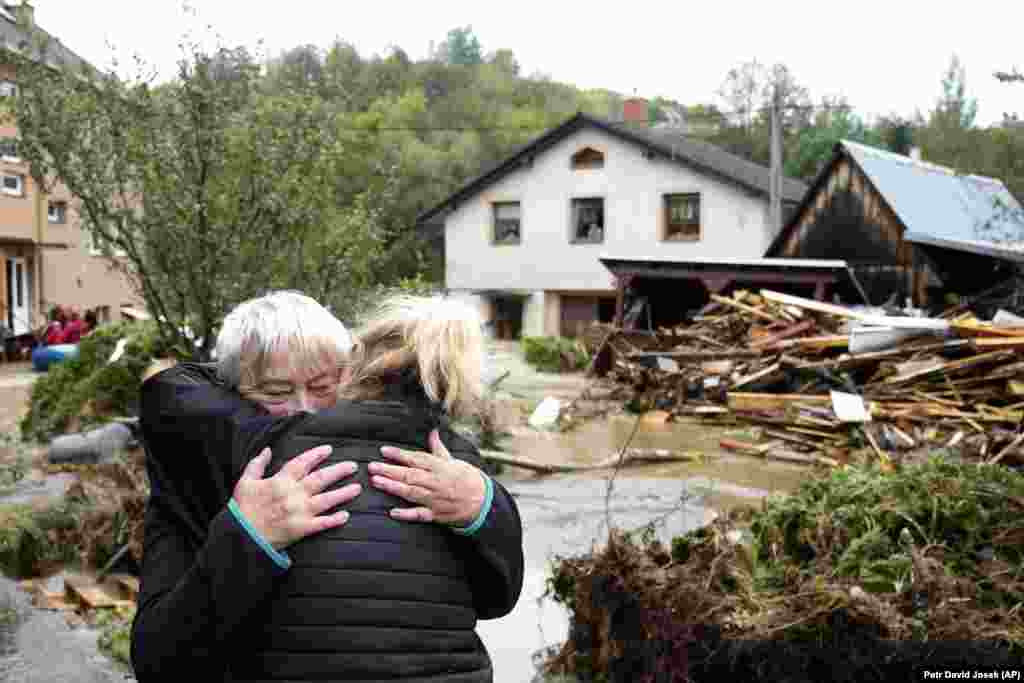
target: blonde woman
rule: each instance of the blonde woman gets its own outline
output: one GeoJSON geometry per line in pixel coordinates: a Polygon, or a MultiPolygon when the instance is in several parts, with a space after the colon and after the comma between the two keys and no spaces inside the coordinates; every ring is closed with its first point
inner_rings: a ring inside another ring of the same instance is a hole
{"type": "Polygon", "coordinates": [[[395,681],[485,683],[493,680],[489,655],[475,632],[476,619],[501,617],[514,607],[522,587],[522,528],[513,498],[483,472],[476,448],[451,430],[450,421],[479,409],[482,396],[483,339],[480,319],[472,308],[448,299],[403,297],[389,300],[358,335],[335,408],[293,419],[285,430],[250,438],[243,460],[272,447],[266,471],[272,475],[312,446],[327,443],[333,450],[323,465],[355,461],[363,492],[347,506],[348,522],[288,546],[288,573],[244,638],[246,649],[230,662],[231,680],[395,681]],[[422,453],[442,441],[450,448],[439,457],[422,453]],[[393,463],[377,462],[382,451],[393,463]]]}

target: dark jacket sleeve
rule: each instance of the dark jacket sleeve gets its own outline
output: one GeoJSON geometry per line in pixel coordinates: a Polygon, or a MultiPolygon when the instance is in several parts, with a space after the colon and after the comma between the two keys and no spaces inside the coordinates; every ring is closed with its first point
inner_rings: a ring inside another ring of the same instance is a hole
{"type": "Polygon", "coordinates": [[[131,661],[138,681],[183,681],[201,671],[203,677],[222,681],[239,628],[272,590],[284,571],[260,548],[226,506],[243,463],[232,462],[230,456],[239,437],[239,419],[251,410],[250,405],[232,393],[206,382],[179,384],[182,375],[152,378],[143,386],[140,407],[147,470],[151,489],[144,520],[144,545],[137,610],[132,628],[131,661]]]}
{"type": "MultiPolygon", "coordinates": [[[[523,587],[524,567],[522,524],[516,502],[504,486],[492,477],[494,492],[492,505],[483,525],[471,536],[459,536],[455,539],[469,565],[469,574],[473,589],[475,608],[480,619],[495,619],[509,614],[518,602],[523,587]]],[[[483,463],[476,449],[468,440],[446,430],[442,435],[442,441],[454,457],[466,461],[483,470],[483,463]]]]}

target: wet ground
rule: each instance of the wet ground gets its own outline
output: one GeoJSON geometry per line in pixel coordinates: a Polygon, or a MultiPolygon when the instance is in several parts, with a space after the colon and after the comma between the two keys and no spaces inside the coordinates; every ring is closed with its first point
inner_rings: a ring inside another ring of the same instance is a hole
{"type": "MultiPolygon", "coordinates": [[[[531,656],[540,648],[562,642],[567,634],[568,616],[564,609],[543,596],[549,562],[557,555],[577,554],[603,542],[608,522],[622,529],[638,529],[659,518],[658,534],[665,540],[706,523],[716,514],[738,504],[757,504],[767,493],[793,491],[809,474],[803,467],[724,453],[717,444],[727,431],[697,423],[665,424],[649,417],[643,420],[630,446],[704,452],[712,457],[702,462],[661,464],[625,468],[616,475],[608,507],[605,502],[610,472],[542,476],[509,467],[499,478],[516,498],[523,521],[526,573],[521,601],[508,617],[479,623],[478,630],[493,658],[496,683],[526,683],[536,676],[531,656]]],[[[68,627],[62,614],[31,608],[27,595],[12,581],[0,576],[0,680],[22,683],[49,681],[87,683],[125,680],[125,673],[98,652],[95,630],[68,627]]],[[[573,400],[589,383],[581,374],[553,375],[535,372],[523,363],[514,344],[498,344],[491,355],[493,377],[508,369],[512,372],[501,384],[502,414],[512,435],[502,443],[507,452],[546,462],[589,464],[618,451],[629,438],[637,418],[622,414],[586,423],[568,434],[538,432],[525,426],[523,417],[544,396],[573,400]]],[[[0,431],[11,431],[24,411],[34,374],[27,364],[0,365],[0,431]]],[[[44,483],[26,482],[11,493],[21,502],[58,497],[70,481],[67,474],[61,479],[47,477],[44,483]]]]}

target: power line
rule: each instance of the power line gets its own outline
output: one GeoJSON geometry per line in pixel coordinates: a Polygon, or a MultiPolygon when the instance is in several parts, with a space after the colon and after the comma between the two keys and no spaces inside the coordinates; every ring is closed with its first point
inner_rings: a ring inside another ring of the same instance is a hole
{"type": "MultiPolygon", "coordinates": [[[[510,125],[472,126],[364,126],[347,125],[338,127],[339,130],[346,130],[371,132],[487,132],[513,130],[528,131],[547,130],[557,124],[544,125],[532,124],[510,125]]],[[[740,111],[738,112],[713,112],[697,114],[685,113],[684,120],[688,122],[702,121],[720,122],[732,116],[747,116],[748,112],[740,111]]],[[[852,111],[850,106],[793,105],[789,106],[781,106],[779,110],[827,112],[852,111]]],[[[641,127],[654,127],[659,122],[614,120],[609,122],[616,125],[629,123],[641,127]]],[[[768,113],[771,109],[765,108],[751,111],[768,113]]]]}

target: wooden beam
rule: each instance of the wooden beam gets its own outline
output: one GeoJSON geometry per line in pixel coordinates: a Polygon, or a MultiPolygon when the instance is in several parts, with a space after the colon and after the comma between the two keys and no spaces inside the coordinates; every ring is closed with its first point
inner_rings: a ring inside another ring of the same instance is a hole
{"type": "Polygon", "coordinates": [[[727,392],[727,403],[729,408],[734,411],[748,411],[779,410],[796,403],[802,403],[831,405],[831,395],[778,394],[727,392]]]}
{"type": "Polygon", "coordinates": [[[725,305],[772,322],[777,322],[778,318],[765,312],[738,302],[726,297],[715,294],[711,294],[710,298],[717,303],[725,305]]]}
{"type": "Polygon", "coordinates": [[[848,308],[814,300],[762,289],[759,293],[766,299],[778,303],[796,306],[800,308],[845,318],[856,319],[868,318],[867,314],[854,311],[848,308]]]}

